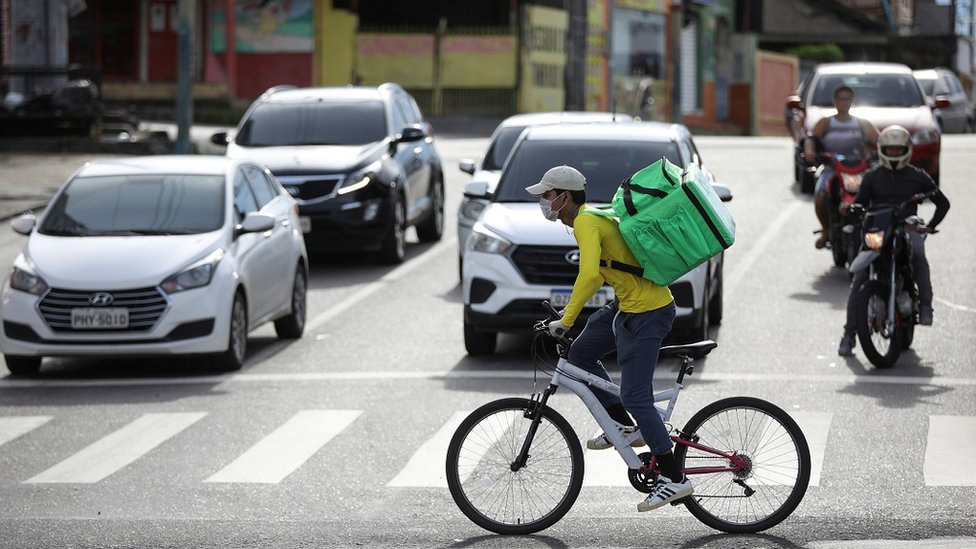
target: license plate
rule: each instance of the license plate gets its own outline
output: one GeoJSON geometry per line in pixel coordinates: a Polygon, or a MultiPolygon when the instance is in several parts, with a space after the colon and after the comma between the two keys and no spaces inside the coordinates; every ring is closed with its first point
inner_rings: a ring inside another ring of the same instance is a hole
{"type": "MultiPolygon", "coordinates": [[[[550,304],[555,308],[561,308],[566,306],[569,302],[572,290],[563,290],[553,289],[550,298],[550,304]]],[[[589,299],[584,307],[593,308],[598,308],[604,306],[608,300],[607,294],[604,290],[600,290],[589,299]]]]}
{"type": "Polygon", "coordinates": [[[129,318],[128,309],[123,307],[111,307],[103,308],[73,308],[71,312],[71,324],[73,329],[116,329],[127,328],[129,324],[129,318]]]}
{"type": "Polygon", "coordinates": [[[311,222],[310,217],[306,216],[300,216],[299,219],[301,229],[303,233],[309,233],[311,230],[311,222]]]}

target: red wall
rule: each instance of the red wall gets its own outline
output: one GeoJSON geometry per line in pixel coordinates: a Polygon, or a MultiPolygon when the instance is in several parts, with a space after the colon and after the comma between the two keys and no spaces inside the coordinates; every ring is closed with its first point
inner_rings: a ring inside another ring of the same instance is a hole
{"type": "MultiPolygon", "coordinates": [[[[236,98],[243,99],[254,99],[269,88],[276,85],[289,84],[302,87],[310,86],[312,81],[312,53],[288,53],[248,54],[238,53],[236,57],[237,67],[237,89],[236,98]]],[[[226,71],[225,54],[216,55],[222,72],[226,71]]]]}

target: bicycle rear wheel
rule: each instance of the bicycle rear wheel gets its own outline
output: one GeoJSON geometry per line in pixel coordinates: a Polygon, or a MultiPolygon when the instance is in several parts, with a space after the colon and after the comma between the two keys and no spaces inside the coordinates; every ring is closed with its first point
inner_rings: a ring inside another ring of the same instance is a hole
{"type": "MultiPolygon", "coordinates": [[[[808,444],[798,425],[785,411],[766,401],[749,397],[735,397],[713,402],[695,414],[684,427],[684,434],[702,445],[745,458],[747,466],[738,471],[698,474],[689,476],[694,484],[694,494],[684,500],[687,508],[695,517],[710,527],[729,533],[756,533],[778,524],[792,513],[801,501],[808,486],[811,464],[808,444]]],[[[730,460],[702,450],[678,444],[675,450],[675,457],[682,468],[731,466],[730,460]]]]}
{"type": "Polygon", "coordinates": [[[523,398],[508,398],[487,403],[473,412],[460,424],[449,445],[446,462],[447,481],[452,497],[461,511],[476,524],[498,534],[521,535],[534,533],[553,525],[567,513],[577,499],[583,482],[584,462],[579,438],[565,419],[551,408],[544,407],[538,428],[532,441],[526,466],[513,470],[512,466],[524,443],[532,420],[525,415],[531,401],[523,398]]]}

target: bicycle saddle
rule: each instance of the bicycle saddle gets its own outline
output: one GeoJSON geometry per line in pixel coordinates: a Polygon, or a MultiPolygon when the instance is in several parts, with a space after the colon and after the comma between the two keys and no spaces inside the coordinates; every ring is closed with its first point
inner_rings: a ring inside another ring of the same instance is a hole
{"type": "Polygon", "coordinates": [[[698,342],[681,345],[673,345],[661,347],[659,353],[659,357],[687,356],[693,359],[704,357],[712,350],[718,346],[716,342],[711,340],[704,340],[698,342]]]}

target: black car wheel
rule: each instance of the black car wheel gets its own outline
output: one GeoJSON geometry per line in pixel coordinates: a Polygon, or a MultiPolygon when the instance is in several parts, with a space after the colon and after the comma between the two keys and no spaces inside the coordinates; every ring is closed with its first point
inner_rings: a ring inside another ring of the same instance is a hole
{"type": "Polygon", "coordinates": [[[721,324],[723,315],[723,277],[724,261],[716,271],[713,293],[709,305],[709,321],[711,326],[718,326],[721,324]]]}
{"type": "Polygon", "coordinates": [[[392,212],[392,217],[387,234],[383,241],[380,253],[380,260],[385,263],[392,264],[402,263],[405,257],[405,207],[401,198],[397,196],[391,208],[392,212]]]}
{"type": "Polygon", "coordinates": [[[213,367],[219,371],[233,371],[238,370],[243,366],[247,345],[247,329],[248,323],[246,302],[242,293],[237,291],[234,298],[231,311],[227,350],[215,356],[213,360],[213,367]]]}
{"type": "Polygon", "coordinates": [[[42,358],[38,357],[21,356],[3,355],[8,369],[13,375],[24,376],[34,375],[38,374],[40,369],[42,358]]]}
{"type": "Polygon", "coordinates": [[[435,178],[431,183],[430,197],[431,211],[428,218],[416,227],[417,234],[420,241],[427,242],[439,241],[442,237],[444,225],[444,205],[443,184],[440,180],[435,178]]]}
{"type": "Polygon", "coordinates": [[[495,351],[497,340],[497,332],[485,332],[479,331],[472,325],[464,321],[464,341],[466,350],[469,355],[477,356],[484,355],[492,355],[495,351]]]}
{"type": "Polygon", "coordinates": [[[286,316],[275,320],[274,324],[276,332],[279,338],[284,339],[296,339],[302,336],[306,319],[306,307],[307,285],[305,271],[302,265],[299,265],[296,270],[291,298],[291,312],[286,316]]]}

